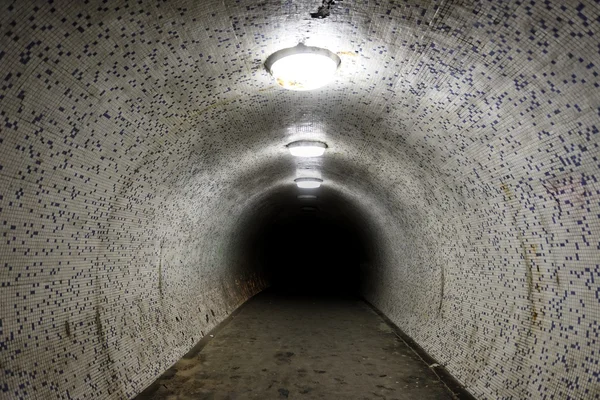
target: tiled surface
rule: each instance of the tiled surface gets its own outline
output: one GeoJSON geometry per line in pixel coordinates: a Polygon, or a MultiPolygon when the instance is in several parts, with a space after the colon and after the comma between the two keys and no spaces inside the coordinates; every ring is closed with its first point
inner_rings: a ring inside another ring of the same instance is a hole
{"type": "Polygon", "coordinates": [[[0,354],[3,398],[129,398],[143,389],[233,308],[266,285],[258,271],[249,270],[233,250],[252,213],[268,212],[271,194],[289,189],[297,167],[285,152],[285,143],[314,136],[331,146],[319,167],[327,188],[343,196],[369,218],[369,228],[380,240],[379,262],[371,264],[364,295],[410,335],[479,398],[599,399],[600,235],[599,132],[600,4],[596,1],[423,1],[339,2],[323,21],[310,18],[320,1],[227,2],[191,1],[37,1],[0,3],[0,354]],[[271,52],[303,41],[335,51],[343,59],[337,80],[325,89],[307,93],[287,92],[275,86],[261,65],[271,52]]]}

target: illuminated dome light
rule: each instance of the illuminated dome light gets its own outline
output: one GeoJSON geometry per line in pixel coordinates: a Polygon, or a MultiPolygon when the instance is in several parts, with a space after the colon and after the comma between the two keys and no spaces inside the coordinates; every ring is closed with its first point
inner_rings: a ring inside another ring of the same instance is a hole
{"type": "Polygon", "coordinates": [[[287,146],[292,156],[301,157],[317,157],[323,155],[327,146],[325,143],[316,141],[297,141],[289,144],[287,146]]]}
{"type": "Polygon", "coordinates": [[[318,188],[320,187],[323,180],[318,178],[298,178],[294,180],[299,188],[311,189],[318,188]]]}
{"type": "Polygon", "coordinates": [[[317,198],[317,196],[313,195],[300,195],[296,197],[301,200],[316,200],[317,198]]]}
{"type": "Polygon", "coordinates": [[[309,47],[301,43],[294,47],[283,49],[276,52],[269,56],[265,62],[265,66],[275,79],[279,85],[287,89],[301,91],[316,89],[325,85],[331,81],[337,69],[341,62],[340,58],[334,53],[326,49],[315,47],[309,47]]]}

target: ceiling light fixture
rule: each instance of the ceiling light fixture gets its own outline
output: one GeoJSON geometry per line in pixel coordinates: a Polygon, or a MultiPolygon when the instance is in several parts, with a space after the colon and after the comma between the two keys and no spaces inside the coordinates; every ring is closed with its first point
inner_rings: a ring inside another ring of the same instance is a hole
{"type": "Polygon", "coordinates": [[[311,178],[305,177],[307,178],[297,178],[294,180],[299,188],[311,189],[320,187],[323,180],[318,178],[311,178]]]}
{"type": "Polygon", "coordinates": [[[316,200],[317,198],[317,196],[313,195],[300,195],[296,197],[301,200],[316,200]]]}
{"type": "Polygon", "coordinates": [[[327,146],[325,143],[316,141],[298,141],[288,144],[287,146],[291,154],[292,155],[298,157],[317,157],[323,155],[327,146]]]}
{"type": "Polygon", "coordinates": [[[334,74],[341,62],[340,58],[334,53],[326,49],[315,47],[310,47],[301,43],[294,47],[283,49],[276,52],[269,56],[265,62],[265,66],[275,79],[279,85],[287,89],[301,91],[316,89],[325,85],[331,81],[334,74]]]}

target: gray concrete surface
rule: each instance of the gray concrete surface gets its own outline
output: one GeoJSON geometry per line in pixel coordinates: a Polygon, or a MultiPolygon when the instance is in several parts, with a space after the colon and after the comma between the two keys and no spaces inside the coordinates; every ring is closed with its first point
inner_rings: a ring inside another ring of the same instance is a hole
{"type": "Polygon", "coordinates": [[[452,399],[453,395],[424,362],[395,334],[393,329],[363,301],[353,298],[284,295],[273,292],[263,292],[252,299],[245,305],[210,338],[198,353],[185,355],[136,400],[181,399],[404,399],[452,399]]]}

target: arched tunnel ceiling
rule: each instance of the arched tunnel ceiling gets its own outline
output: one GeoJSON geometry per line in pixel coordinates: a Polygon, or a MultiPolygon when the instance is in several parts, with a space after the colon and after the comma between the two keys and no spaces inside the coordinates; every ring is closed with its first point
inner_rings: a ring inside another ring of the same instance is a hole
{"type": "Polygon", "coordinates": [[[303,0],[247,2],[157,1],[35,1],[0,4],[0,246],[2,391],[14,397],[47,398],[53,396],[123,398],[135,396],[237,306],[269,284],[257,269],[243,267],[244,258],[233,250],[260,219],[269,220],[278,206],[295,207],[293,179],[308,165],[325,180],[322,200],[351,214],[378,243],[378,254],[364,279],[364,295],[452,373],[474,395],[481,398],[598,398],[600,290],[599,155],[600,97],[598,93],[600,7],[597,1],[338,1],[327,19],[310,18],[320,2],[303,0]],[[333,50],[343,60],[333,83],[313,92],[290,92],[277,86],[262,64],[272,52],[301,43],[333,50]],[[284,146],[291,141],[311,138],[328,142],[326,155],[307,164],[292,159],[284,146]]]}

